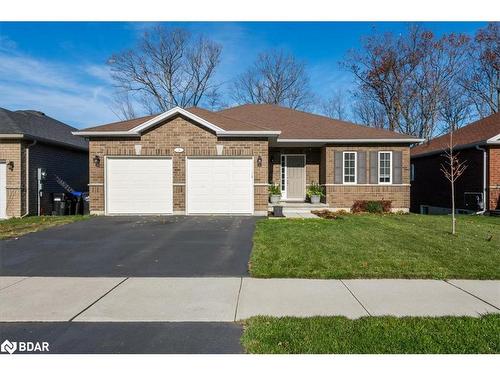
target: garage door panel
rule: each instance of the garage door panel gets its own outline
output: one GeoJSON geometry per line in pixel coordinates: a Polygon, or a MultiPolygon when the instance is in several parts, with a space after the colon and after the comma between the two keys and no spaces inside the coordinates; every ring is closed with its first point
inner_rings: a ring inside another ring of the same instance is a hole
{"type": "Polygon", "coordinates": [[[111,158],[107,160],[107,214],[171,214],[173,209],[172,198],[172,163],[171,159],[156,158],[111,158]]]}
{"type": "Polygon", "coordinates": [[[187,208],[189,213],[194,214],[199,213],[240,214],[249,214],[253,213],[253,159],[248,159],[209,158],[205,159],[188,159],[187,164],[187,208]]]}

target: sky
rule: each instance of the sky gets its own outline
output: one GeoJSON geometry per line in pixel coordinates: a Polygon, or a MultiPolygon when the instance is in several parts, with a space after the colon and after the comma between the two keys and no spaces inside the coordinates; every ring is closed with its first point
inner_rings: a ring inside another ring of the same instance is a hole
{"type": "MultiPolygon", "coordinates": [[[[133,47],[144,31],[156,24],[150,23],[128,22],[72,22],[0,22],[0,106],[11,110],[26,109],[35,109],[77,128],[92,126],[120,120],[112,110],[113,83],[106,62],[112,54],[133,47]]],[[[201,34],[221,44],[223,48],[220,64],[216,72],[215,81],[222,84],[222,89],[227,95],[226,101],[230,104],[232,99],[227,94],[229,83],[250,66],[260,52],[273,48],[279,48],[291,53],[305,63],[312,90],[319,97],[326,98],[336,90],[348,90],[353,84],[351,75],[340,68],[339,63],[350,49],[360,47],[362,37],[375,32],[403,33],[407,28],[409,23],[397,22],[242,22],[238,23],[216,22],[166,22],[166,26],[180,26],[188,29],[194,34],[201,34]]],[[[472,34],[486,24],[479,22],[425,22],[421,24],[437,34],[456,32],[472,34]]]]}

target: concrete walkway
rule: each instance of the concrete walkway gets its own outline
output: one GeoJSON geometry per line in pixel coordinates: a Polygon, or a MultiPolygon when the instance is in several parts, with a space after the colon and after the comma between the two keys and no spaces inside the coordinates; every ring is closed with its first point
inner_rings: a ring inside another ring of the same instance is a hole
{"type": "Polygon", "coordinates": [[[338,315],[354,318],[371,315],[418,316],[434,316],[457,315],[477,316],[488,313],[500,313],[500,281],[452,280],[323,280],[297,279],[262,279],[223,277],[213,278],[98,278],[58,277],[0,277],[0,322],[52,321],[113,322],[231,322],[258,315],[307,317],[321,315],[338,315]]]}

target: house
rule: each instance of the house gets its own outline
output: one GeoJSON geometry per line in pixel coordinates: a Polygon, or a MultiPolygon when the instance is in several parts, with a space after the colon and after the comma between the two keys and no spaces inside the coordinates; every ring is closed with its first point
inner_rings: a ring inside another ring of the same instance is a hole
{"type": "MultiPolygon", "coordinates": [[[[467,167],[463,174],[455,183],[455,202],[457,210],[461,212],[493,211],[500,209],[500,113],[497,113],[456,130],[453,135],[454,150],[458,153],[459,160],[466,163],[467,167]]],[[[412,171],[411,192],[411,208],[412,212],[431,213],[444,213],[451,212],[451,195],[450,184],[440,170],[441,166],[445,161],[443,154],[449,146],[450,140],[448,133],[411,149],[411,167],[412,171]]]]}
{"type": "Polygon", "coordinates": [[[31,110],[12,111],[0,107],[0,218],[17,217],[28,215],[50,214],[51,208],[51,193],[66,192],[70,190],[81,191],[87,191],[88,177],[88,144],[83,138],[72,135],[75,129],[40,112],[31,110]]]}
{"type": "Polygon", "coordinates": [[[243,105],[215,112],[199,108],[182,109],[177,107],[164,113],[85,129],[73,133],[89,139],[90,181],[90,211],[95,214],[243,214],[266,215],[268,208],[268,187],[270,183],[281,185],[282,200],[305,202],[307,185],[319,182],[325,190],[324,202],[332,209],[350,209],[355,200],[390,200],[394,210],[409,210],[410,189],[409,182],[410,145],[420,140],[390,131],[366,127],[273,105],[243,105]]]}

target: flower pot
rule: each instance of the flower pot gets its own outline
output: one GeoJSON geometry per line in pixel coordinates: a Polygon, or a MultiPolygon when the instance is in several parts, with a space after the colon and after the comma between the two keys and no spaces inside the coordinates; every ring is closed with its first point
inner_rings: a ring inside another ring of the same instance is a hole
{"type": "Polygon", "coordinates": [[[281,196],[279,195],[270,195],[270,200],[271,204],[278,204],[280,202],[281,196]]]}
{"type": "Polygon", "coordinates": [[[311,195],[310,198],[310,200],[312,204],[316,204],[320,203],[320,201],[321,197],[318,195],[311,195]]]}

